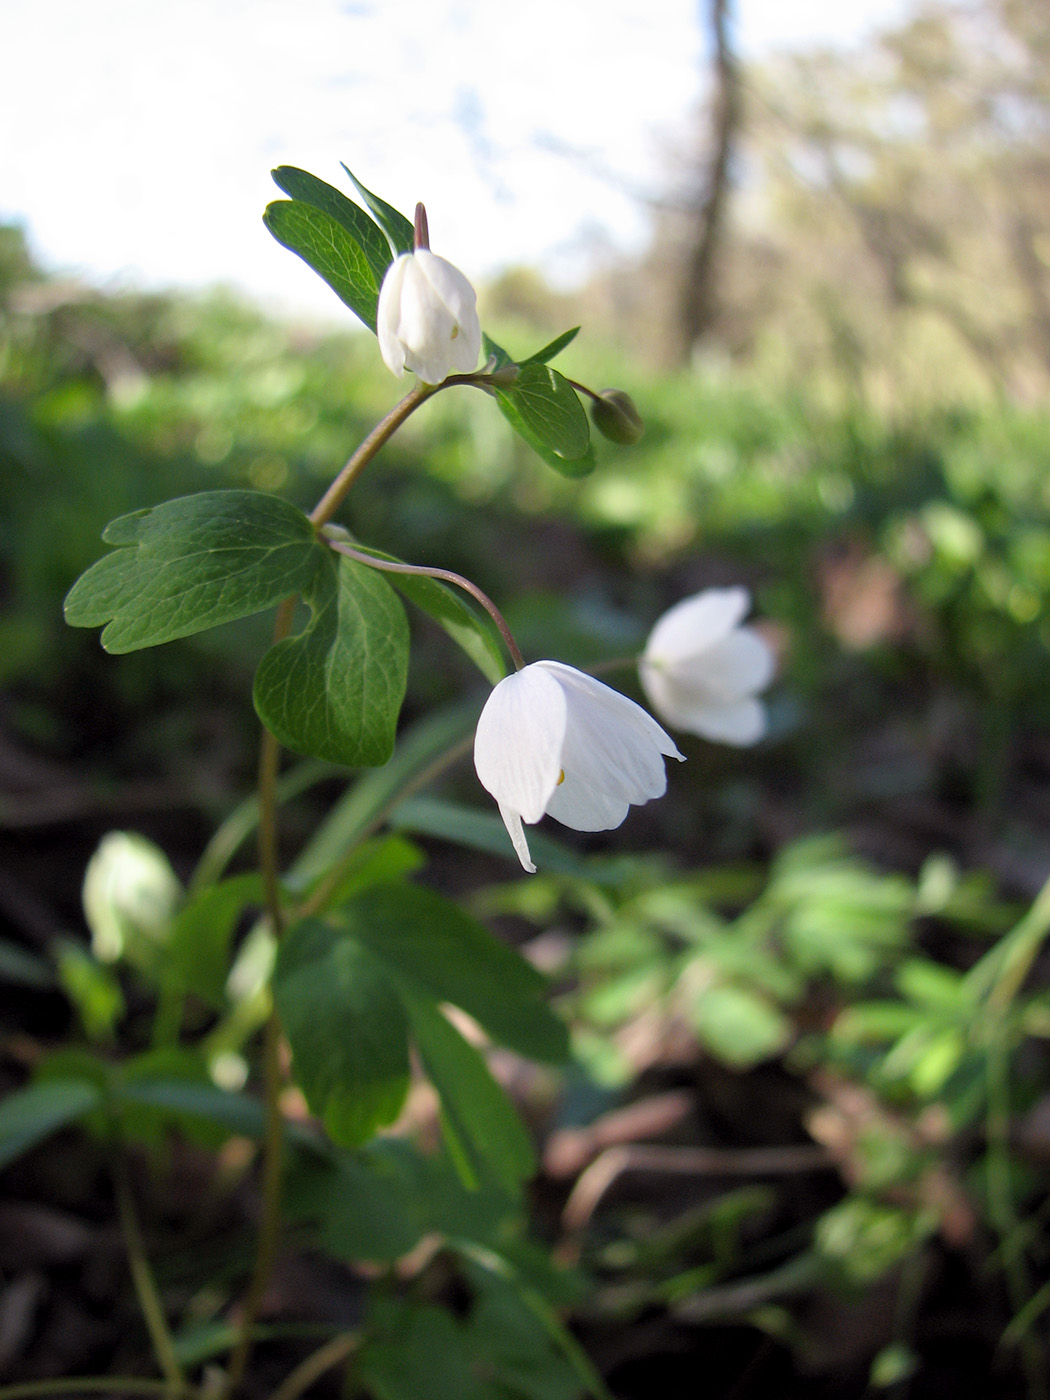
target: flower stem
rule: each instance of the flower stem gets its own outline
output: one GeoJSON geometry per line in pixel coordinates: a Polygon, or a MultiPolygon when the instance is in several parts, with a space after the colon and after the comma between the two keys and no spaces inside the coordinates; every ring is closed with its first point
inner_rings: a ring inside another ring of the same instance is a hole
{"type": "Polygon", "coordinates": [[[158,1289],[149,1265],[121,1146],[117,1144],[113,1150],[112,1171],[119,1217],[134,1286],[158,1364],[165,1378],[164,1394],[186,1390],[186,1380],[176,1356],[173,1342],[158,1289]]]}
{"type": "MultiPolygon", "coordinates": [[[[262,1203],[254,1266],[244,1301],[237,1342],[230,1360],[225,1395],[233,1396],[244,1376],[252,1348],[252,1331],[271,1272],[280,1230],[280,1205],[283,1147],[283,1122],[279,1103],[282,1084],[279,1052],[281,1031],[276,1009],[272,1006],[264,1028],[263,1059],[265,1125],[262,1152],[262,1203]]],[[[275,941],[280,939],[283,923],[278,874],[277,788],[280,754],[279,742],[264,726],[261,738],[258,777],[259,826],[258,837],[260,869],[267,915],[275,941]]],[[[275,620],[273,638],[275,645],[289,635],[296,601],[293,596],[280,603],[275,620]]]]}
{"type": "Polygon", "coordinates": [[[0,1387],[0,1400],[38,1400],[42,1397],[98,1392],[110,1398],[116,1395],[136,1395],[166,1397],[187,1397],[199,1395],[197,1388],[185,1383],[177,1386],[166,1381],[137,1377],[109,1376],[88,1376],[82,1377],[51,1378],[19,1383],[0,1387]]]}
{"type": "Polygon", "coordinates": [[[517,670],[521,670],[525,664],[523,656],[503,616],[489,597],[472,581],[452,571],[436,567],[411,565],[380,558],[336,540],[328,540],[329,546],[334,550],[356,561],[379,570],[402,574],[430,577],[452,583],[472,595],[490,615],[501,634],[517,670]]]}
{"type": "Polygon", "coordinates": [[[317,1380],[326,1372],[350,1356],[361,1343],[358,1333],[345,1333],[337,1336],[313,1353],[291,1372],[277,1389],[270,1395],[270,1400],[297,1400],[317,1380]]]}
{"type": "Polygon", "coordinates": [[[421,380],[374,428],[355,451],[324,494],[311,514],[311,521],[317,530],[332,518],[356,480],[378,451],[419,405],[435,392],[437,386],[426,385],[421,380]]]}

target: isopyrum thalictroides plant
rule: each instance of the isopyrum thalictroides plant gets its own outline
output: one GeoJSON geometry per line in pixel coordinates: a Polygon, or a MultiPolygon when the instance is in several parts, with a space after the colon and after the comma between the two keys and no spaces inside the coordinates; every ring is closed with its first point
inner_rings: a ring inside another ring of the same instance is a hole
{"type": "MultiPolygon", "coordinates": [[[[257,664],[253,700],[262,728],[257,798],[219,830],[186,890],[150,842],[113,835],[94,858],[85,889],[98,960],[125,959],[157,992],[152,1049],[119,1064],[87,1055],[7,1101],[6,1158],[65,1124],[83,1120],[106,1141],[133,1280],[163,1381],[121,1379],[121,1391],[234,1394],[245,1386],[283,1222],[309,1223],[337,1255],[390,1267],[427,1237],[445,1241],[474,1297],[467,1316],[379,1288],[359,1328],[330,1335],[278,1388],[282,1400],[302,1393],[331,1367],[351,1363],[357,1386],[386,1400],[452,1393],[475,1398],[540,1393],[518,1384],[524,1372],[545,1377],[543,1395],[605,1394],[601,1380],[558,1318],[567,1283],[521,1238],[520,1190],[536,1166],[529,1136],[464,1023],[445,1010],[459,1007],[490,1041],[536,1061],[559,1062],[567,1054],[567,1031],[546,1003],[544,978],[457,903],[413,879],[418,862],[404,839],[385,830],[391,812],[469,747],[469,721],[442,713],[397,736],[410,654],[406,602],[428,614],[468,654],[492,689],[475,728],[474,765],[508,832],[507,855],[536,870],[523,827],[549,815],[577,831],[608,830],[667,788],[666,758],[682,758],[669,734],[645,710],[592,676],[550,658],[526,663],[497,607],[475,584],[432,561],[400,561],[349,534],[337,517],[354,484],[403,424],[439,392],[483,391],[508,424],[554,470],[574,478],[595,468],[591,428],[624,445],[638,440],[643,422],[623,390],[592,391],[551,367],[576,330],[525,356],[513,356],[481,332],[472,284],[433,250],[422,205],[413,223],[349,175],[360,203],[302,170],[281,166],[273,176],[287,198],[269,205],[264,220],[275,238],[306,261],[377,338],[380,355],[395,376],[415,375],[414,385],[360,443],[309,514],[274,494],[232,488],[186,496],[113,520],[102,537],[112,548],[73,585],[64,605],[70,625],[102,628],[102,646],[114,655],[157,645],[274,608],[273,644],[257,664]],[[169,1314],[143,1245],[124,1149],[172,1122],[211,1145],[232,1134],[260,1142],[261,1202],[255,1255],[239,1305],[208,1328],[169,1314]],[[278,865],[278,808],[297,788],[296,770],[281,774],[281,749],[360,772],[344,799],[288,870],[278,865]],[[437,1092],[446,1153],[425,1155],[400,1136],[376,1136],[402,1114],[414,1061],[437,1092]],[[253,825],[258,827],[259,873],[226,875],[229,856],[253,825]],[[242,1091],[246,1049],[261,1031],[263,1103],[242,1091]],[[294,1085],[319,1124],[286,1120],[281,1098],[294,1085]],[[294,630],[299,602],[309,617],[294,630]]],[[[760,738],[772,657],[757,634],[740,625],[750,599],[735,588],[683,601],[654,630],[640,670],[647,697],[667,724],[739,745],[760,738]]]]}

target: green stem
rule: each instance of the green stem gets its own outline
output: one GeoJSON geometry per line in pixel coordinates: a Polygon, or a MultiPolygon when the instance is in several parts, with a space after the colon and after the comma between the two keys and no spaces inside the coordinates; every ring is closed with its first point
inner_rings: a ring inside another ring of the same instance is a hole
{"type": "Polygon", "coordinates": [[[355,451],[329,487],[311,514],[310,519],[317,529],[332,519],[347,494],[361,473],[378,451],[417,408],[436,391],[436,387],[419,382],[376,426],[355,451]]]}
{"type": "Polygon", "coordinates": [[[186,1381],[178,1361],[162,1303],[148,1260],[121,1147],[117,1144],[112,1153],[112,1171],[119,1217],[134,1286],[158,1364],[165,1378],[163,1389],[165,1393],[187,1390],[186,1381]]]}
{"type": "Polygon", "coordinates": [[[36,1400],[40,1397],[99,1392],[112,1399],[120,1394],[171,1397],[176,1398],[199,1396],[198,1388],[185,1384],[176,1387],[166,1381],[135,1377],[113,1376],[88,1376],[90,1377],[49,1379],[18,1383],[0,1388],[0,1400],[36,1400]]]}
{"type": "MultiPolygon", "coordinates": [[[[1016,1318],[1031,1301],[1032,1289],[1020,1234],[1020,1224],[1015,1207],[1010,1167],[1009,1142],[1010,1107],[1009,1060],[1001,1026],[988,1048],[987,1081],[988,1109],[986,1123],[987,1151],[987,1181],[990,1219],[998,1236],[1003,1273],[1011,1306],[1016,1318]]],[[[1017,1338],[1027,1381],[1029,1400],[1048,1400],[1048,1383],[1041,1342],[1031,1332],[1025,1331],[1017,1338]]]]}
{"type": "Polygon", "coordinates": [[[437,567],[412,565],[380,558],[366,551],[357,549],[339,540],[328,540],[329,547],[351,559],[378,570],[408,575],[429,577],[449,582],[469,593],[490,615],[501,634],[517,670],[521,670],[525,664],[523,656],[502,614],[489,597],[472,581],[452,571],[437,567]]]}
{"type": "MultiPolygon", "coordinates": [[[[283,1123],[280,1107],[282,1080],[280,1062],[280,1025],[276,1010],[272,1006],[264,1030],[263,1058],[265,1126],[262,1153],[262,1201],[254,1267],[244,1301],[236,1345],[231,1355],[225,1394],[232,1397],[243,1381],[253,1344],[253,1328],[272,1269],[280,1231],[280,1205],[283,1147],[283,1123]]],[[[259,858],[266,910],[274,938],[279,941],[283,925],[278,869],[277,791],[280,751],[278,740],[264,726],[261,737],[258,782],[259,828],[259,858]]],[[[290,632],[295,603],[295,597],[283,601],[276,615],[273,638],[276,645],[290,632]]]]}
{"type": "Polygon", "coordinates": [[[326,1372],[350,1356],[360,1344],[360,1336],[355,1333],[345,1333],[334,1338],[303,1361],[270,1396],[270,1400],[297,1400],[317,1380],[326,1372]]]}
{"type": "Polygon", "coordinates": [[[1031,966],[1050,930],[1050,879],[1048,879],[1025,915],[967,974],[969,989],[975,997],[987,996],[989,1009],[999,1017],[1008,1010],[1022,986],[1031,966]]]}

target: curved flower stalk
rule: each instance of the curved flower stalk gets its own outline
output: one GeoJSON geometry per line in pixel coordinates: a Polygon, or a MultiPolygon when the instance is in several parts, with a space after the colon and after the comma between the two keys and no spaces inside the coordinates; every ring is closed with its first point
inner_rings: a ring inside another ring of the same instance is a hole
{"type": "Polygon", "coordinates": [[[535,824],[547,813],[572,829],[586,831],[611,830],[622,823],[631,804],[642,804],[666,791],[665,756],[684,760],[669,736],[641,707],[592,677],[559,662],[545,660],[527,666],[502,680],[493,690],[481,714],[475,735],[474,758],[479,781],[494,797],[523,869],[535,872],[522,824],[535,824]]]}
{"type": "Polygon", "coordinates": [[[438,385],[452,372],[470,373],[476,366],[481,346],[481,332],[473,286],[455,266],[421,246],[415,252],[402,254],[388,268],[379,294],[377,324],[379,346],[384,361],[393,373],[402,378],[406,367],[427,384],[438,385]]]}
{"type": "Polygon", "coordinates": [[[745,587],[707,590],[683,600],[664,613],[651,632],[638,666],[642,686],[655,711],[670,726],[709,740],[740,746],[752,745],[764,736],[767,726],[765,705],[755,696],[768,685],[775,671],[774,653],[754,629],[739,625],[751,606],[750,594],[745,587]]]}

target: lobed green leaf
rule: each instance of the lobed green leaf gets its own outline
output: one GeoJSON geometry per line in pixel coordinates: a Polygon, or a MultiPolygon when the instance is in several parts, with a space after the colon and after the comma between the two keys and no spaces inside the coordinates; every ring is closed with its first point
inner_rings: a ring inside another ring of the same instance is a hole
{"type": "Polygon", "coordinates": [[[404,608],[384,578],[375,570],[327,551],[304,594],[313,614],[304,632],[276,644],[263,658],[255,677],[254,700],[259,718],[286,747],[303,754],[353,766],[383,765],[393,753],[396,725],[407,682],[409,639],[404,608]]]}
{"type": "Polygon", "coordinates": [[[65,619],[70,625],[91,627],[106,624],[101,638],[104,649],[117,655],[179,638],[264,610],[307,587],[324,555],[308,518],[297,507],[277,497],[244,489],[198,493],[116,519],[107,527],[102,539],[121,548],[97,561],[72,587],[65,601],[65,619]]]}

